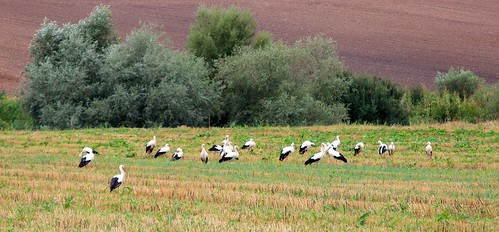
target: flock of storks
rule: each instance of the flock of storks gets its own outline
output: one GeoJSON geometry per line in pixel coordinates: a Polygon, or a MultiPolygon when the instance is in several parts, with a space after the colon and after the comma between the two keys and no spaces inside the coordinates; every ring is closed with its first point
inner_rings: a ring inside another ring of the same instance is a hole
{"type": "MultiPolygon", "coordinates": [[[[212,151],[220,155],[219,163],[225,162],[233,159],[238,160],[239,158],[239,152],[238,145],[234,146],[227,135],[222,142],[221,145],[213,145],[207,152],[205,144],[202,143],[200,157],[202,162],[207,163],[208,161],[208,151],[212,151]]],[[[341,142],[338,135],[332,143],[321,143],[320,152],[313,155],[304,162],[305,166],[318,162],[327,154],[334,158],[347,163],[347,159],[337,150],[341,142]]],[[[90,163],[98,152],[89,147],[84,147],[80,154],[82,157],[79,165],[80,169],[90,163]]],[[[125,176],[125,169],[124,165],[119,165],[120,174],[113,176],[110,181],[110,192],[117,188],[123,183],[125,176]]],[[[378,141],[379,146],[377,154],[382,155],[386,152],[391,156],[393,156],[395,151],[395,146],[393,142],[388,146],[381,141],[378,141]]],[[[290,146],[285,147],[280,151],[279,161],[284,161],[295,150],[293,141],[290,146]]],[[[299,154],[304,155],[311,147],[315,145],[313,142],[307,140],[300,145],[299,154]]],[[[168,153],[171,150],[169,144],[166,144],[155,153],[154,158],[157,158],[168,153]]],[[[151,154],[156,146],[156,136],[153,136],[153,139],[146,144],[146,154],[151,154]]],[[[171,157],[172,161],[183,159],[183,152],[181,148],[177,148],[171,157]]],[[[252,138],[241,147],[241,149],[248,149],[251,153],[256,145],[256,143],[252,138]]],[[[354,156],[358,155],[364,148],[364,143],[360,142],[354,146],[354,156]]],[[[431,142],[426,142],[426,153],[428,158],[432,159],[432,151],[431,142]]]]}

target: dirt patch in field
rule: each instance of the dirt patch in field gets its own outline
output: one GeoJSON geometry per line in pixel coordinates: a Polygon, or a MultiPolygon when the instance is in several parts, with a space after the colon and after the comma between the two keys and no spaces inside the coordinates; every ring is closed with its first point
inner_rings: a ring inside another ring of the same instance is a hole
{"type": "MultiPolygon", "coordinates": [[[[446,71],[451,67],[462,67],[470,69],[491,83],[499,80],[499,5],[496,0],[444,0],[440,1],[426,0],[413,1],[389,0],[372,1],[368,0],[339,1],[311,0],[288,0],[268,1],[264,0],[242,1],[208,0],[204,3],[212,3],[227,5],[233,3],[253,11],[261,30],[271,31],[276,39],[292,42],[303,37],[321,33],[334,39],[337,43],[337,49],[346,65],[358,74],[365,73],[383,76],[405,86],[422,84],[432,89],[434,77],[437,71],[446,71]]],[[[161,26],[170,38],[173,47],[183,50],[189,25],[194,22],[194,15],[200,1],[186,0],[144,0],[96,1],[71,1],[55,0],[33,1],[2,0],[0,5],[0,89],[11,95],[16,94],[24,66],[28,60],[28,45],[44,18],[61,23],[75,23],[87,16],[94,6],[102,3],[110,5],[117,29],[123,36],[142,22],[152,22],[161,26]]]]}

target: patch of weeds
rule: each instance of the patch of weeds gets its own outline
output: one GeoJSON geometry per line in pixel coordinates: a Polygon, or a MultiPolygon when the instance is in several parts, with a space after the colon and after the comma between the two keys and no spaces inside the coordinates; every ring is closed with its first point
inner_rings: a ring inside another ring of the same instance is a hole
{"type": "Polygon", "coordinates": [[[366,221],[368,217],[371,213],[372,212],[367,212],[365,213],[361,216],[358,218],[358,222],[359,226],[365,226],[366,222],[366,221]]]}

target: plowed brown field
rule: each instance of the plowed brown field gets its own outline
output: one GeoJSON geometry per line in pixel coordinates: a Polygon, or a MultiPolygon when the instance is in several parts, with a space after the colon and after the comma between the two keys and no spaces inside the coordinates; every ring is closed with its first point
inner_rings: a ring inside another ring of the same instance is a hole
{"type": "MultiPolygon", "coordinates": [[[[403,85],[413,85],[421,83],[432,89],[436,71],[446,71],[451,67],[462,67],[470,69],[490,82],[499,80],[499,1],[495,0],[421,0],[413,1],[391,0],[353,0],[349,1],[337,0],[280,0],[272,1],[262,0],[242,1],[206,0],[202,2],[225,5],[236,4],[253,12],[261,30],[271,31],[276,39],[292,42],[303,37],[320,33],[333,38],[337,43],[337,48],[345,63],[356,73],[364,73],[381,75],[403,85]]],[[[123,36],[142,22],[152,22],[161,26],[172,41],[172,46],[183,50],[189,25],[194,22],[194,14],[201,1],[185,0],[141,0],[93,1],[36,0],[32,1],[2,0],[0,4],[0,89],[12,95],[17,94],[24,66],[28,60],[28,45],[44,18],[62,23],[74,23],[87,16],[94,6],[102,3],[110,6],[118,31],[123,36]]]]}

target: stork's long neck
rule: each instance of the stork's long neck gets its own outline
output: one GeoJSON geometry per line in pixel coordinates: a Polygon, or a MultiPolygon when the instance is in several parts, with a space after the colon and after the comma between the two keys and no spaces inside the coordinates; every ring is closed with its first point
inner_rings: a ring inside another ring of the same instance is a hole
{"type": "Polygon", "coordinates": [[[126,173],[122,166],[119,167],[119,168],[121,175],[125,176],[125,172],[126,173]]]}

